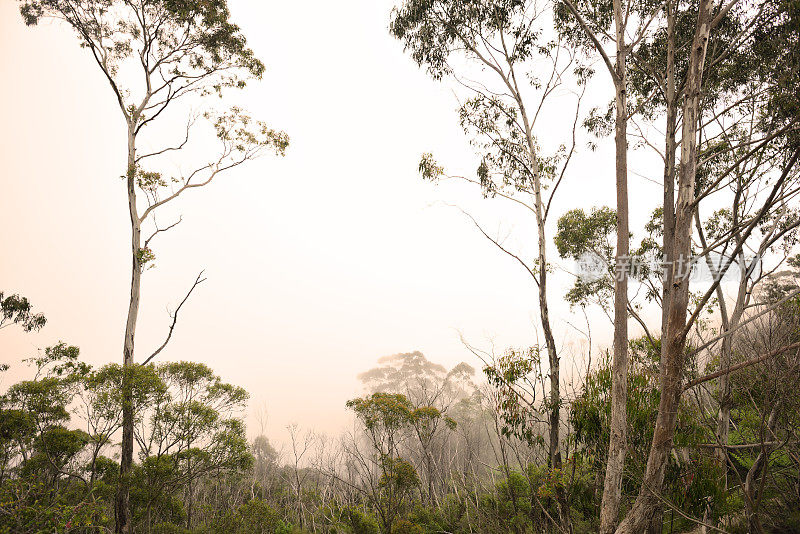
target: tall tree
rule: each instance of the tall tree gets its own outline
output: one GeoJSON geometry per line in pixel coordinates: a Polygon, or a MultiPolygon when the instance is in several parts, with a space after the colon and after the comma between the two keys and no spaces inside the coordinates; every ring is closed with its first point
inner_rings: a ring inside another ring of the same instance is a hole
{"type": "MultiPolygon", "coordinates": [[[[666,317],[662,334],[662,353],[660,373],[660,401],[653,439],[641,490],[631,510],[617,532],[639,532],[649,522],[654,510],[659,506],[659,497],[675,430],[676,416],[681,394],[688,332],[703,306],[717,289],[720,280],[716,280],[700,299],[700,308],[695,307],[691,316],[687,311],[690,307],[690,279],[692,260],[692,230],[699,202],[708,194],[709,188],[702,183],[698,188],[698,133],[702,124],[704,79],[709,40],[713,29],[718,26],[735,2],[715,8],[712,2],[701,1],[698,5],[693,39],[688,54],[686,71],[683,87],[682,125],[678,171],[678,190],[671,240],[666,241],[665,257],[673,259],[668,263],[668,291],[664,297],[664,313],[666,317]]],[[[761,208],[745,226],[741,237],[746,239],[775,205],[775,201],[787,177],[786,173],[781,174],[761,208]]],[[[791,169],[797,157],[796,153],[786,163],[786,170],[791,169]]],[[[741,242],[732,250],[733,255],[739,254],[743,246],[741,242]]]]}
{"type": "Polygon", "coordinates": [[[616,192],[616,234],[614,300],[614,325],[612,379],[612,418],[608,456],[601,508],[601,533],[606,534],[613,531],[619,515],[626,444],[626,420],[628,361],[628,279],[630,244],[628,194],[628,135],[627,130],[630,113],[628,102],[628,58],[632,44],[625,42],[631,26],[635,27],[634,43],[642,38],[658,10],[644,2],[624,2],[620,0],[604,1],[574,2],[570,0],[562,0],[556,11],[558,25],[575,43],[590,48],[601,57],[611,79],[614,95],[615,182],[616,192]],[[613,47],[614,61],[606,48],[609,41],[613,47]]]}
{"type": "Polygon", "coordinates": [[[443,415],[433,407],[415,408],[404,395],[393,393],[375,393],[369,396],[349,400],[346,404],[349,409],[353,410],[363,427],[365,437],[371,452],[364,454],[360,452],[356,436],[348,453],[353,460],[354,468],[361,480],[363,489],[359,489],[375,510],[380,520],[382,534],[396,532],[395,528],[402,513],[410,507],[413,494],[420,484],[417,472],[413,465],[401,456],[401,445],[409,438],[409,428],[421,419],[439,419],[443,415]]]}
{"type": "MultiPolygon", "coordinates": [[[[205,112],[220,145],[217,155],[184,174],[170,178],[158,170],[159,157],[178,152],[188,144],[194,120],[188,119],[184,140],[140,154],[138,145],[146,132],[154,130],[164,112],[187,98],[221,93],[227,88],[244,86],[249,79],[260,78],[265,67],[247,46],[238,26],[231,22],[226,0],[21,0],[21,12],[27,24],[33,25],[43,18],[59,19],[69,25],[107,80],[111,93],[118,104],[126,131],[127,156],[123,173],[127,194],[130,225],[131,284],[123,347],[123,364],[129,368],[135,364],[134,345],[139,310],[142,274],[155,257],[149,245],[157,235],[175,227],[180,221],[161,227],[155,220],[155,212],[187,191],[207,185],[219,175],[252,159],[268,148],[282,155],[288,145],[288,136],[250,118],[235,106],[221,113],[205,112]],[[151,222],[152,232],[143,240],[143,226],[151,222]]],[[[117,532],[130,532],[129,477],[133,461],[134,438],[130,380],[124,380],[123,427],[120,483],[115,509],[117,532]]],[[[160,352],[171,337],[177,318],[176,309],[165,343],[152,354],[160,352]]],[[[202,281],[199,277],[192,290],[202,281]]]]}
{"type": "MultiPolygon", "coordinates": [[[[769,47],[771,28],[784,22],[764,3],[753,10],[733,10],[736,0],[718,5],[702,3],[678,12],[671,24],[678,34],[688,16],[692,17],[693,38],[685,56],[675,58],[675,50],[684,48],[673,34],[666,50],[667,76],[676,76],[680,81],[673,97],[681,100],[680,160],[677,168],[678,192],[676,205],[665,196],[664,213],[664,255],[667,261],[663,309],[659,415],[642,488],[633,508],[619,530],[635,533],[659,505],[658,499],[674,435],[676,410],[680,401],[689,334],[706,304],[717,294],[726,333],[718,339],[727,339],[741,318],[739,297],[729,317],[718,285],[735,260],[744,268],[740,290],[760,281],[742,254],[747,247],[763,257],[769,248],[795,231],[794,217],[785,202],[797,193],[793,180],[798,155],[791,140],[796,114],[784,112],[793,106],[780,87],[788,74],[767,73],[760,65],[765,61],[752,51],[769,47]],[[711,244],[705,241],[699,210],[702,201],[727,188],[732,191],[732,211],[716,213],[709,222],[715,234],[711,244]],[[711,283],[694,296],[689,291],[692,262],[705,259],[714,275],[711,283]],[[697,226],[699,252],[693,256],[692,225],[697,226]],[[709,262],[709,254],[722,251],[718,267],[709,262]],[[780,107],[772,104],[776,94],[782,96],[780,107]]],[[[726,384],[724,378],[718,435],[724,436],[726,384]]],[[[722,365],[731,365],[726,341],[723,345],[722,365]]],[[[665,188],[671,185],[666,179],[671,160],[666,160],[665,188]]],[[[787,54],[786,66],[791,65],[793,54],[787,54]]]]}
{"type": "MultiPolygon", "coordinates": [[[[560,432],[562,395],[561,390],[560,359],[554,337],[548,297],[548,275],[550,268],[547,246],[547,223],[556,193],[563,182],[567,168],[575,149],[575,126],[579,104],[576,108],[571,141],[551,155],[544,155],[537,138],[537,121],[544,103],[557,90],[571,85],[579,96],[591,71],[580,64],[569,50],[556,41],[546,42],[542,36],[544,20],[550,18],[549,10],[535,2],[520,0],[494,2],[432,1],[409,0],[394,11],[390,29],[394,36],[402,40],[413,59],[436,79],[451,75],[469,91],[470,96],[459,110],[462,125],[480,151],[481,159],[476,178],[448,176],[429,153],[423,156],[419,167],[423,178],[434,180],[443,176],[459,178],[480,186],[485,195],[504,198],[526,209],[533,216],[537,239],[537,253],[533,262],[527,262],[485,231],[472,219],[483,235],[522,265],[535,284],[538,296],[539,320],[549,367],[549,389],[547,407],[549,414],[548,457],[551,468],[561,469],[560,432]],[[544,68],[533,66],[538,59],[547,64],[544,68]]],[[[568,509],[562,499],[562,520],[568,524],[568,509]]]]}

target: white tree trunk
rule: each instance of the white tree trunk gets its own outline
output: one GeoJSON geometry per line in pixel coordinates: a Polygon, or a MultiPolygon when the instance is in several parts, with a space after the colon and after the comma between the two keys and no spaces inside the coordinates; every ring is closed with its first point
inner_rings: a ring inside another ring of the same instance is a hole
{"type": "Polygon", "coordinates": [[[653,439],[640,492],[632,508],[617,530],[618,534],[639,534],[645,530],[659,505],[665,470],[672,445],[679,402],[682,391],[682,376],[685,350],[687,310],[689,302],[689,266],[691,250],[691,236],[694,211],[694,198],[697,155],[697,135],[700,111],[700,97],[707,46],[712,21],[710,0],[700,0],[696,29],[690,53],[683,110],[680,163],[678,181],[678,199],[675,221],[675,231],[673,240],[674,262],[668,267],[672,269],[672,279],[668,295],[666,330],[662,334],[662,359],[660,369],[660,399],[653,439]]]}
{"type": "Polygon", "coordinates": [[[600,513],[600,533],[605,534],[612,533],[616,527],[620,506],[622,482],[627,444],[627,380],[628,358],[627,263],[629,259],[629,233],[627,177],[627,113],[625,24],[621,0],[614,0],[613,5],[616,30],[615,129],[617,211],[617,237],[615,269],[614,328],[612,378],[611,421],[609,447],[600,513]]]}
{"type": "Polygon", "coordinates": [[[122,436],[120,468],[120,480],[115,502],[115,533],[128,533],[132,531],[129,496],[130,484],[129,478],[133,463],[134,433],[133,395],[130,371],[134,364],[134,340],[139,308],[141,275],[141,227],[136,204],[136,140],[135,135],[136,119],[130,118],[128,126],[128,151],[126,181],[128,202],[131,225],[131,250],[132,264],[131,287],[123,350],[123,365],[126,371],[123,376],[122,436]]]}

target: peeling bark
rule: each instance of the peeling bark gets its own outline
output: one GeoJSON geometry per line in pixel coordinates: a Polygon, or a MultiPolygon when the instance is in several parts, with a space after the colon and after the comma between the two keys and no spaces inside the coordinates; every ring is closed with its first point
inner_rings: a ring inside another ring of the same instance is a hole
{"type": "Polygon", "coordinates": [[[662,335],[662,359],[660,367],[660,399],[652,443],[640,492],[632,508],[617,530],[618,534],[638,534],[646,529],[659,505],[659,498],[675,430],[678,407],[682,390],[681,384],[685,354],[687,311],[689,303],[689,273],[688,264],[690,260],[692,224],[695,206],[695,181],[697,158],[697,139],[700,111],[700,100],[707,47],[712,21],[710,0],[701,0],[698,9],[698,17],[690,54],[683,111],[680,160],[678,178],[678,195],[675,220],[675,230],[672,242],[674,261],[667,266],[671,271],[671,281],[668,294],[666,327],[662,335]]]}

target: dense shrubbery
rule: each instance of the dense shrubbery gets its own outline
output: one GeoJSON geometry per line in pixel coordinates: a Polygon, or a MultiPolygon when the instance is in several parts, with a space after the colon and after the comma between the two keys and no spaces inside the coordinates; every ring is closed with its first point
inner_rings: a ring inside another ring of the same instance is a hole
{"type": "MultiPolygon", "coordinates": [[[[132,473],[131,501],[136,532],[183,533],[258,533],[419,534],[479,532],[489,534],[553,532],[563,521],[556,497],[561,490],[569,505],[569,521],[575,533],[596,532],[609,427],[609,361],[604,361],[586,377],[570,407],[563,469],[548,468],[546,447],[500,430],[507,420],[491,408],[492,389],[482,393],[465,376],[455,379],[415,353],[398,358],[405,378],[392,377],[392,386],[405,393],[379,392],[349,401],[362,429],[337,443],[291,429],[290,457],[282,457],[263,435],[248,445],[241,417],[247,393],[222,381],[206,366],[183,361],[135,369],[138,458],[132,473]]],[[[0,533],[113,531],[113,501],[119,478],[118,444],[121,367],[112,364],[95,370],[79,360],[77,349],[61,343],[30,360],[35,378],[11,385],[0,399],[0,533]]],[[[734,465],[723,470],[711,449],[701,445],[712,438],[695,404],[686,401],[681,407],[679,430],[666,478],[662,524],[677,533],[695,525],[687,516],[708,521],[727,520],[731,531],[748,528],[742,519],[749,497],[740,490],[724,492],[725,480],[745,480],[758,462],[770,475],[759,489],[764,508],[800,505],[797,463],[793,447],[773,453],[765,465],[757,450],[744,448],[733,451],[734,465]],[[794,483],[795,493],[784,491],[794,483]]],[[[645,462],[659,395],[653,384],[658,347],[643,339],[632,342],[628,418],[630,442],[624,490],[625,503],[634,498],[645,462]]],[[[763,418],[756,402],[770,402],[770,394],[759,386],[772,377],[770,369],[755,369],[738,377],[734,440],[756,441],[763,418]]],[[[791,530],[800,518],[788,513],[771,521],[791,530]]],[[[797,413],[782,413],[786,425],[796,424],[797,413]]]]}

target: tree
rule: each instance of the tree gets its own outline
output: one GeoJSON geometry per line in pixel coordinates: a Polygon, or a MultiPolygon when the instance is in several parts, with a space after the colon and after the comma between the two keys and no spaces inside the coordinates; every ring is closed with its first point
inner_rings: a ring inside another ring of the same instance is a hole
{"type": "Polygon", "coordinates": [[[427,488],[426,495],[428,504],[434,506],[447,490],[446,481],[453,458],[449,440],[451,432],[455,426],[455,421],[442,415],[449,412],[456,404],[467,399],[477,391],[472,379],[475,370],[463,361],[449,370],[443,366],[430,361],[419,350],[408,353],[399,353],[379,358],[379,366],[357,375],[368,391],[375,393],[402,393],[415,407],[410,424],[414,431],[413,445],[408,445],[413,460],[419,468],[423,484],[427,488]]]}
{"type": "Polygon", "coordinates": [[[353,410],[363,427],[371,451],[366,457],[359,453],[356,443],[349,452],[366,487],[365,494],[377,512],[384,533],[395,532],[400,514],[407,511],[413,494],[421,484],[417,470],[411,462],[404,458],[402,445],[411,438],[418,442],[423,453],[421,460],[424,467],[428,484],[428,494],[431,503],[435,502],[433,494],[433,457],[431,451],[432,442],[439,436],[441,426],[453,430],[457,423],[433,406],[415,406],[402,394],[378,392],[362,398],[353,399],[347,402],[347,407],[353,410]]]}
{"type": "Polygon", "coordinates": [[[612,421],[601,511],[601,534],[612,533],[619,514],[626,442],[626,426],[628,346],[628,275],[627,268],[629,259],[628,162],[628,123],[630,116],[628,101],[628,64],[631,45],[626,40],[630,26],[635,28],[634,43],[643,38],[650,22],[659,11],[646,2],[623,2],[619,0],[609,2],[576,2],[565,0],[556,6],[556,24],[574,43],[590,48],[601,57],[611,79],[614,90],[615,184],[616,194],[616,251],[614,265],[614,346],[612,404],[612,421]],[[604,42],[614,45],[614,62],[605,48],[604,42]]]}
{"type": "Polygon", "coordinates": [[[445,410],[452,404],[471,394],[475,387],[471,378],[474,374],[474,369],[465,362],[461,362],[449,370],[427,359],[423,353],[416,351],[408,353],[399,353],[378,358],[379,366],[359,374],[358,378],[370,392],[402,393],[416,405],[435,406],[441,410],[445,410]]]}
{"type": "MultiPolygon", "coordinates": [[[[675,416],[682,391],[681,383],[686,353],[687,334],[721,281],[715,280],[699,298],[690,315],[686,312],[690,302],[689,271],[676,266],[690,262],[692,225],[699,202],[715,189],[720,182],[719,176],[707,183],[701,171],[709,162],[701,158],[698,149],[698,132],[702,125],[702,97],[708,44],[711,33],[724,19],[735,1],[715,11],[711,3],[701,2],[698,9],[693,40],[688,59],[684,88],[680,160],[678,171],[678,197],[675,209],[674,230],[667,248],[676,262],[670,264],[669,287],[664,299],[664,311],[666,318],[662,335],[662,364],[660,376],[660,403],[653,441],[640,494],[627,518],[620,526],[620,532],[638,532],[658,505],[657,496],[660,490],[675,428],[675,416]]],[[[781,172],[773,181],[754,216],[742,225],[742,233],[730,254],[736,257],[758,224],[767,219],[781,197],[787,193],[785,187],[800,152],[788,152],[782,157],[781,172]]],[[[745,22],[742,34],[748,39],[759,20],[757,16],[745,22]]],[[[757,153],[766,146],[763,141],[754,149],[757,153]]],[[[729,167],[720,174],[727,176],[731,172],[729,167]]],[[[731,263],[729,259],[724,265],[723,274],[731,263]]],[[[717,58],[713,55],[712,66],[717,58]]]]}
{"type": "MultiPolygon", "coordinates": [[[[82,47],[86,48],[104,76],[119,107],[126,130],[127,157],[123,174],[127,192],[130,221],[131,287],[123,347],[123,364],[127,369],[135,365],[134,345],[140,298],[142,274],[156,258],[149,245],[156,236],[175,227],[181,220],[160,227],[155,218],[156,211],[190,190],[208,185],[214,178],[256,157],[268,149],[282,156],[289,143],[287,135],[252,119],[237,107],[221,112],[204,112],[220,145],[218,154],[188,173],[173,177],[163,173],[156,164],[163,155],[181,151],[188,143],[195,119],[188,119],[185,138],[178,143],[141,154],[139,148],[141,138],[158,124],[165,111],[191,96],[220,95],[227,88],[241,88],[251,79],[260,77],[265,68],[248,47],[238,27],[229,21],[230,13],[225,0],[147,0],[140,2],[121,0],[21,0],[21,12],[26,24],[35,25],[44,17],[62,20],[74,30],[82,47]],[[145,223],[152,223],[153,231],[144,240],[142,234],[145,223]]],[[[129,475],[132,468],[134,442],[130,379],[125,377],[124,386],[120,486],[115,510],[117,532],[130,532],[129,475]]],[[[159,353],[170,340],[180,307],[176,310],[165,342],[151,357],[159,353]]],[[[199,276],[189,294],[202,280],[199,276]]]]}
{"type": "MultiPolygon", "coordinates": [[[[539,318],[549,365],[549,462],[554,469],[560,469],[562,462],[559,437],[561,396],[560,391],[560,362],[549,314],[548,285],[547,222],[555,195],[562,183],[576,146],[575,130],[583,86],[591,71],[577,62],[573,53],[556,41],[545,42],[542,36],[542,21],[549,12],[532,2],[516,0],[496,2],[427,1],[409,0],[394,11],[390,29],[393,35],[402,41],[414,60],[436,79],[452,75],[471,95],[459,109],[461,124],[482,155],[476,178],[447,175],[430,154],[424,154],[418,168],[424,179],[436,180],[443,176],[455,177],[480,186],[485,196],[500,197],[520,206],[532,215],[537,233],[537,252],[535,260],[529,263],[484,231],[474,218],[470,217],[482,234],[504,252],[521,264],[537,287],[539,318]],[[571,145],[562,146],[552,155],[543,154],[536,135],[538,112],[556,89],[567,87],[568,81],[576,87],[577,100],[571,145]],[[549,65],[540,72],[532,67],[539,58],[549,65]],[[483,71],[475,79],[470,69],[472,65],[483,71]]],[[[564,506],[564,521],[568,523],[567,510],[564,506]]]]}
{"type": "Polygon", "coordinates": [[[26,297],[21,297],[17,294],[4,297],[4,293],[0,290],[0,329],[5,328],[13,324],[17,324],[21,326],[25,332],[37,331],[44,327],[46,323],[46,319],[44,315],[40,313],[33,313],[32,306],[26,297]]]}
{"type": "Polygon", "coordinates": [[[380,520],[381,530],[384,534],[390,534],[401,513],[406,509],[411,493],[420,484],[417,472],[411,464],[400,456],[400,446],[406,437],[414,408],[403,394],[376,393],[367,397],[351,399],[346,406],[354,411],[364,430],[371,449],[367,458],[359,454],[356,445],[349,453],[356,463],[355,469],[360,472],[360,476],[367,487],[365,494],[374,508],[380,520]]]}
{"type": "Polygon", "coordinates": [[[305,520],[305,510],[303,498],[304,490],[304,484],[309,473],[301,468],[301,463],[306,455],[310,450],[315,438],[314,434],[310,431],[306,432],[302,437],[299,434],[299,429],[296,424],[292,424],[287,427],[290,437],[290,442],[291,454],[293,462],[291,475],[288,481],[294,493],[296,510],[299,525],[302,530],[305,520]]]}
{"type": "Polygon", "coordinates": [[[246,474],[253,464],[240,416],[248,396],[244,390],[223,382],[206,365],[183,362],[133,367],[130,374],[120,364],[108,364],[96,370],[79,359],[79,348],[60,343],[29,360],[36,372],[33,378],[13,384],[0,399],[0,493],[5,497],[0,506],[0,532],[70,531],[70,525],[108,529],[107,511],[113,506],[119,474],[118,466],[111,458],[119,449],[112,436],[121,424],[122,386],[126,374],[133,376],[133,402],[140,462],[132,470],[132,525],[149,531],[160,522],[191,524],[197,486],[210,479],[222,479],[230,474],[246,474]]]}
{"type": "Polygon", "coordinates": [[[182,361],[162,364],[153,369],[158,378],[156,393],[149,404],[138,408],[138,422],[135,434],[141,456],[140,482],[137,486],[149,519],[150,507],[164,497],[179,492],[184,494],[186,528],[192,529],[195,494],[194,481],[211,473],[221,473],[249,469],[253,461],[245,435],[244,425],[240,418],[249,396],[245,390],[224,382],[205,364],[182,361]]]}

